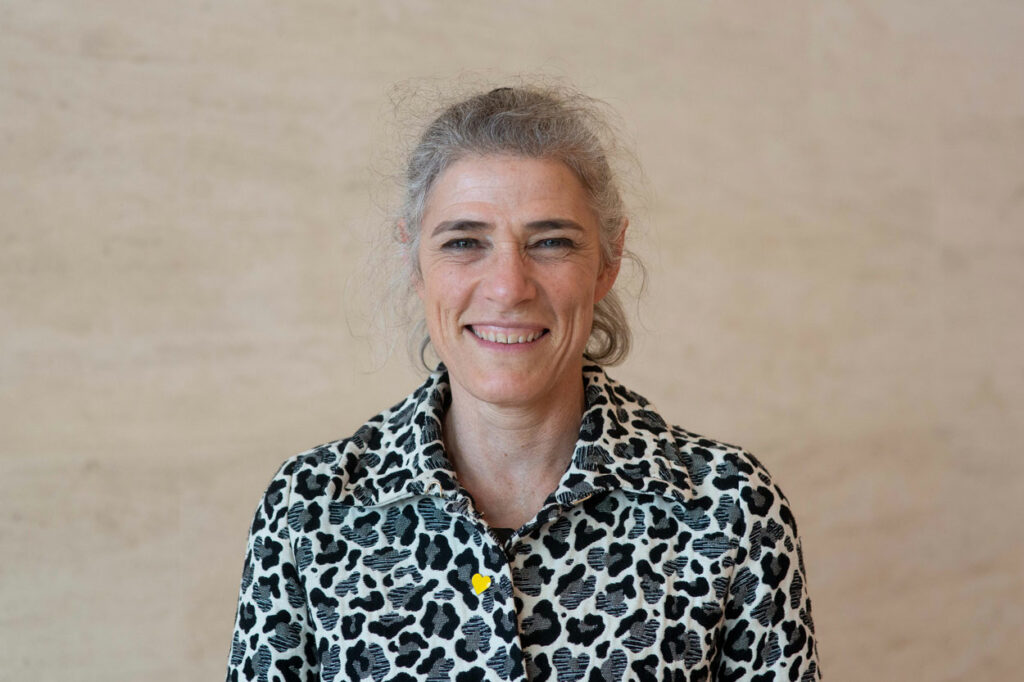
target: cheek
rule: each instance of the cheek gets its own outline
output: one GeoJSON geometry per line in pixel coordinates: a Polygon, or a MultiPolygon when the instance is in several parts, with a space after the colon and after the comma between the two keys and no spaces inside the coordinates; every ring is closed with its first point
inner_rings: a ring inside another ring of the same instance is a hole
{"type": "Polygon", "coordinates": [[[594,272],[590,270],[584,270],[576,273],[571,277],[560,283],[559,288],[561,300],[568,306],[572,307],[578,314],[589,315],[598,299],[599,293],[600,281],[595,281],[596,277],[594,272]]]}
{"type": "Polygon", "coordinates": [[[439,293],[444,291],[443,282],[445,278],[443,268],[438,267],[437,264],[421,256],[419,260],[420,265],[413,273],[413,283],[420,300],[425,304],[437,299],[439,293]]]}
{"type": "Polygon", "coordinates": [[[422,277],[417,279],[415,286],[421,302],[428,311],[446,310],[457,306],[464,296],[465,283],[454,273],[442,267],[436,267],[426,271],[422,277]]]}

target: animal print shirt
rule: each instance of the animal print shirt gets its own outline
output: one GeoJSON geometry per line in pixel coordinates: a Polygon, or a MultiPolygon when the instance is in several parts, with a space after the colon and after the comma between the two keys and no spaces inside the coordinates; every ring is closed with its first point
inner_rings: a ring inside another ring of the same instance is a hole
{"type": "Polygon", "coordinates": [[[585,410],[572,460],[560,483],[534,519],[500,543],[457,482],[443,447],[441,425],[451,397],[443,366],[402,403],[372,418],[351,437],[315,448],[286,461],[269,486],[252,523],[228,668],[228,680],[559,680],[819,680],[813,624],[796,524],[786,500],[759,462],[744,451],[668,425],[646,400],[613,381],[598,366],[584,368],[585,410]]]}

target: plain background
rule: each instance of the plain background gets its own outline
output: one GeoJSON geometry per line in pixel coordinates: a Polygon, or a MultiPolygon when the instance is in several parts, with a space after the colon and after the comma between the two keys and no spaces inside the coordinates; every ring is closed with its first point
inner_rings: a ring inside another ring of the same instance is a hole
{"type": "Polygon", "coordinates": [[[647,176],[631,237],[650,268],[650,287],[637,310],[637,350],[612,375],[650,398],[676,424],[753,450],[782,484],[800,520],[825,677],[836,680],[992,680],[1015,678],[1024,628],[1022,307],[1024,287],[1024,5],[1014,1],[533,2],[8,0],[0,4],[0,393],[0,634],[3,680],[200,680],[223,676],[248,525],[263,488],[285,456],[351,433],[365,418],[404,396],[421,378],[401,350],[385,362],[365,316],[373,298],[358,274],[375,253],[387,203],[380,161],[394,149],[388,129],[395,83],[446,81],[469,69],[495,81],[519,71],[562,77],[617,109],[647,176]]]}

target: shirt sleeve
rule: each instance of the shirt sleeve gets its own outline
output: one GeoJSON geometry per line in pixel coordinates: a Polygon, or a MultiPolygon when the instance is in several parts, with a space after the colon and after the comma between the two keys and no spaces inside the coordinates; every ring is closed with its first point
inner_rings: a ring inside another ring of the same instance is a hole
{"type": "Polygon", "coordinates": [[[284,464],[272,481],[256,511],[249,535],[227,672],[227,682],[262,680],[304,681],[319,679],[319,662],[310,614],[298,570],[288,526],[288,510],[292,487],[293,460],[284,464]]]}
{"type": "Polygon", "coordinates": [[[787,500],[753,457],[754,473],[740,491],[740,503],[744,524],[733,576],[726,599],[725,622],[716,680],[786,680],[809,682],[821,679],[810,602],[806,587],[806,575],[796,523],[787,500]]]}

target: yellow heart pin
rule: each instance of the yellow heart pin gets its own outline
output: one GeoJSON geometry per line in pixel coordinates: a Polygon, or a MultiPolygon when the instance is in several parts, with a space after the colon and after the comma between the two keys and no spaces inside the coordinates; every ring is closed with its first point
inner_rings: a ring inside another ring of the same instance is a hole
{"type": "Polygon", "coordinates": [[[474,589],[477,594],[480,594],[489,588],[492,582],[491,578],[477,573],[472,576],[472,584],[474,589]]]}

